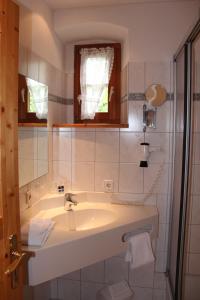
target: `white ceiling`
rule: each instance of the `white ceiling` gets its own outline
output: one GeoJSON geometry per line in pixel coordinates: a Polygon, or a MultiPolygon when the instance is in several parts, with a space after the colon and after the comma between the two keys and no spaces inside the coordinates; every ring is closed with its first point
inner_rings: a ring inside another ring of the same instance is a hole
{"type": "MultiPolygon", "coordinates": [[[[95,6],[114,5],[124,4],[133,3],[155,2],[166,2],[171,1],[169,0],[45,0],[50,7],[55,10],[57,9],[72,8],[84,7],[95,6]]],[[[181,0],[170,0],[172,1],[179,1],[181,0]]],[[[192,0],[187,0],[190,1],[192,0]]]]}

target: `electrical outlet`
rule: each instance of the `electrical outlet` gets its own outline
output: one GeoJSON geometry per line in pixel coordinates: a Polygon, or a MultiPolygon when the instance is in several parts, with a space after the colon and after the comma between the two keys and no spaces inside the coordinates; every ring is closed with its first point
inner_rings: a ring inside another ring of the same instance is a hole
{"type": "Polygon", "coordinates": [[[104,192],[113,192],[113,180],[104,180],[104,192]]]}

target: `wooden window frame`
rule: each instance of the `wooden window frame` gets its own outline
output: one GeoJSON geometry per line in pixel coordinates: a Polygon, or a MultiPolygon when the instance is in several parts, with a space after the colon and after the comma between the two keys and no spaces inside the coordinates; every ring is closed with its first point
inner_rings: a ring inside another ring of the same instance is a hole
{"type": "Polygon", "coordinates": [[[120,124],[120,116],[121,82],[121,43],[102,43],[100,44],[93,44],[79,45],[75,45],[74,52],[74,123],[103,123],[120,124]],[[108,113],[102,113],[100,112],[95,114],[95,118],[92,120],[89,119],[81,120],[81,104],[78,100],[78,96],[80,95],[80,69],[81,59],[80,50],[84,48],[104,48],[107,47],[112,47],[114,50],[114,62],[111,77],[109,84],[108,91],[109,89],[108,98],[109,97],[111,86],[114,86],[114,94],[111,98],[111,100],[108,104],[108,113]]]}
{"type": "Polygon", "coordinates": [[[24,75],[18,74],[18,122],[21,123],[47,123],[47,119],[38,119],[36,115],[36,113],[30,112],[28,110],[28,87],[26,82],[26,78],[24,75]],[[24,97],[22,100],[22,89],[24,89],[24,97]]]}

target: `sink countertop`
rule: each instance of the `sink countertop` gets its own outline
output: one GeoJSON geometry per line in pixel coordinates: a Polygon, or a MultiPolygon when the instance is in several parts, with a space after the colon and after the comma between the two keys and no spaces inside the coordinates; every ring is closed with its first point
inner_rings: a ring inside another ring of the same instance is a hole
{"type": "MultiPolygon", "coordinates": [[[[114,221],[106,225],[92,229],[76,231],[71,231],[63,230],[55,225],[55,226],[47,241],[43,247],[38,247],[24,246],[24,250],[33,251],[36,255],[29,260],[29,285],[36,285],[59,276],[69,273],[117,254],[126,250],[126,243],[123,243],[121,239],[123,234],[150,224],[153,229],[151,233],[151,238],[153,239],[157,237],[158,231],[158,212],[156,206],[120,205],[102,202],[80,202],[77,206],[72,208],[75,212],[85,209],[98,209],[110,211],[116,217],[114,221]]],[[[65,212],[63,205],[47,209],[43,206],[40,205],[40,209],[33,209],[34,213],[32,216],[42,218],[53,218],[65,212]]]]}

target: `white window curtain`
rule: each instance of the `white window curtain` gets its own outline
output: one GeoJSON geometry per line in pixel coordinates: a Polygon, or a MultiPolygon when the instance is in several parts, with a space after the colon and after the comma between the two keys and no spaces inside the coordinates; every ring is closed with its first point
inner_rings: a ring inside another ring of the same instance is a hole
{"type": "Polygon", "coordinates": [[[38,119],[47,119],[48,109],[48,86],[33,80],[29,78],[26,78],[26,80],[28,88],[32,101],[34,101],[36,111],[36,115],[38,119]]]}
{"type": "Polygon", "coordinates": [[[99,106],[103,91],[108,86],[112,71],[114,59],[114,49],[110,47],[103,48],[83,48],[80,52],[81,56],[80,77],[80,81],[81,93],[78,97],[78,100],[81,101],[81,119],[94,119],[95,114],[98,110],[98,106],[99,106]]]}

